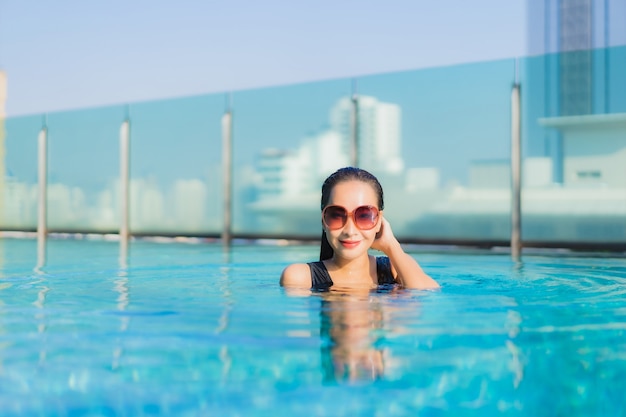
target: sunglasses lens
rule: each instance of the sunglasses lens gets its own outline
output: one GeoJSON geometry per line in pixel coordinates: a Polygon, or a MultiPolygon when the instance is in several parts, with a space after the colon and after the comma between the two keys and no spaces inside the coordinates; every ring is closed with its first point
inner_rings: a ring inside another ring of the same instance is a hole
{"type": "Polygon", "coordinates": [[[355,210],[354,216],[356,225],[361,229],[366,230],[372,229],[376,224],[378,216],[378,211],[375,207],[369,206],[361,206],[355,210]]]}
{"type": "Polygon", "coordinates": [[[368,230],[376,226],[379,212],[377,208],[372,206],[362,206],[357,208],[354,212],[349,214],[346,209],[340,206],[327,206],[323,212],[323,220],[327,227],[332,230],[339,229],[345,226],[348,216],[352,214],[354,222],[359,229],[368,230]]]}
{"type": "Polygon", "coordinates": [[[330,229],[338,229],[344,226],[347,220],[347,213],[345,209],[341,207],[335,206],[328,206],[324,211],[324,221],[330,229]]]}

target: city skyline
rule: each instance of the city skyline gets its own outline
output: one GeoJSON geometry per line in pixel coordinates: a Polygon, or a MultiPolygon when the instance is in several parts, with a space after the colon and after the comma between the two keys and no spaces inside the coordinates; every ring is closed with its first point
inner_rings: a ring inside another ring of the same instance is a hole
{"type": "MultiPolygon", "coordinates": [[[[441,187],[436,178],[429,182],[419,175],[421,182],[383,182],[388,205],[387,214],[402,237],[408,232],[413,236],[441,238],[506,239],[508,235],[508,219],[510,208],[510,189],[505,183],[492,183],[494,176],[505,178],[511,172],[505,162],[476,178],[468,188],[460,185],[441,187]],[[408,205],[412,207],[411,211],[402,210],[408,205]]],[[[546,180],[549,167],[543,167],[544,178],[525,177],[523,214],[528,218],[524,227],[532,227],[526,237],[578,239],[588,235],[581,233],[580,225],[599,227],[593,238],[607,241],[620,240],[626,232],[623,223],[626,213],[625,189],[621,185],[609,187],[593,182],[586,185],[556,186],[546,180]],[[612,235],[602,235],[607,228],[613,230],[612,235]],[[559,216],[560,222],[552,222],[553,216],[559,216]],[[573,222],[579,227],[564,226],[573,222]],[[532,226],[538,222],[544,226],[532,226]]],[[[171,188],[139,177],[130,180],[131,230],[135,233],[219,234],[221,230],[221,194],[214,181],[194,179],[179,180],[171,188]]],[[[319,190],[288,196],[278,196],[273,200],[256,200],[242,188],[235,187],[235,227],[238,232],[257,233],[316,233],[319,221],[315,216],[319,211],[319,190]]],[[[119,183],[115,181],[89,198],[85,190],[56,183],[48,184],[48,225],[51,230],[94,232],[115,232],[119,226],[119,183]]],[[[37,185],[20,183],[13,180],[7,182],[3,224],[11,229],[36,229],[37,185]]],[[[418,168],[420,174],[426,173],[436,177],[436,169],[418,168]]],[[[523,165],[533,164],[541,170],[542,161],[527,160],[523,165]]],[[[409,168],[405,175],[410,178],[413,168],[409,168]]]]}

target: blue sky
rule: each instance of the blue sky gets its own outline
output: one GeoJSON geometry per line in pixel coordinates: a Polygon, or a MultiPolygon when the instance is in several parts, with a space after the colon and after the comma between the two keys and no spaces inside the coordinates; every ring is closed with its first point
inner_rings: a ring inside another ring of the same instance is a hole
{"type": "Polygon", "coordinates": [[[294,1],[278,0],[252,1],[236,0],[227,2],[184,0],[172,2],[142,0],[95,2],[80,0],[37,1],[31,0],[0,0],[0,68],[8,74],[7,114],[12,116],[157,99],[298,83],[396,71],[526,56],[526,0],[400,0],[294,1]]]}

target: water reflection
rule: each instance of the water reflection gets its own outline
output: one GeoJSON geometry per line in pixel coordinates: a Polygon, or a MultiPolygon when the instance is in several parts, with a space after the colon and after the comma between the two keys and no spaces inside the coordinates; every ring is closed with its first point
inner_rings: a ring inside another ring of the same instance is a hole
{"type": "MultiPolygon", "coordinates": [[[[513,385],[517,390],[524,377],[524,364],[523,355],[521,349],[518,345],[516,340],[521,331],[522,316],[519,311],[511,309],[507,311],[506,324],[508,338],[505,343],[507,348],[511,355],[510,368],[514,375],[513,385]]],[[[520,257],[519,259],[515,260],[512,266],[511,278],[517,281],[520,281],[526,278],[526,271],[525,264],[520,257]]],[[[511,304],[516,307],[520,305],[515,297],[511,297],[511,304]]]]}
{"type": "MultiPolygon", "coordinates": [[[[231,254],[231,250],[224,250],[224,261],[226,262],[226,266],[220,267],[220,278],[217,284],[224,300],[222,312],[218,320],[218,324],[215,330],[215,334],[221,334],[228,329],[230,322],[231,312],[235,303],[234,300],[231,287],[231,267],[230,269],[231,254]]],[[[227,344],[223,344],[220,349],[219,354],[219,359],[222,364],[221,376],[222,382],[226,382],[232,366],[232,358],[227,344]]]]}
{"type": "MultiPolygon", "coordinates": [[[[4,267],[4,242],[0,238],[0,280],[3,280],[5,278],[3,273],[4,267]]],[[[4,350],[12,344],[11,342],[3,341],[0,344],[0,350],[3,354],[0,357],[0,370],[3,370],[5,367],[3,359],[4,359],[4,350]]],[[[5,293],[0,293],[0,318],[4,318],[4,306],[5,308],[4,298],[9,299],[9,296],[5,295],[5,293]]],[[[11,288],[12,284],[8,282],[0,282],[0,292],[11,288]]],[[[7,331],[4,325],[4,320],[0,320],[0,333],[3,337],[7,335],[7,331]]]]}
{"type": "Polygon", "coordinates": [[[36,274],[41,274],[46,264],[47,256],[47,238],[45,234],[39,233],[37,241],[37,261],[36,266],[34,270],[36,274]]]}
{"type": "Polygon", "coordinates": [[[120,237],[119,254],[119,266],[120,270],[125,271],[128,267],[128,260],[129,244],[128,239],[127,239],[120,237]]]}
{"type": "Polygon", "coordinates": [[[359,382],[376,381],[384,375],[387,352],[377,345],[382,336],[383,325],[385,312],[380,299],[366,291],[345,293],[331,292],[322,294],[320,333],[322,339],[321,360],[324,381],[328,383],[339,382],[346,382],[350,383],[359,382]]]}
{"type": "Polygon", "coordinates": [[[37,284],[41,284],[37,293],[37,299],[32,303],[37,309],[34,317],[37,324],[37,331],[42,337],[41,347],[39,353],[39,364],[42,365],[46,362],[47,352],[46,348],[47,344],[45,338],[46,338],[45,334],[47,329],[47,321],[45,305],[46,304],[47,294],[51,289],[46,284],[46,280],[42,271],[38,266],[35,272],[37,276],[41,276],[42,278],[32,283],[34,287],[37,284]]]}
{"type": "MultiPolygon", "coordinates": [[[[113,291],[117,293],[116,307],[119,312],[123,312],[126,311],[130,303],[130,294],[128,266],[127,258],[128,256],[128,245],[121,242],[120,243],[119,269],[117,274],[117,278],[113,280],[113,291]]],[[[124,351],[121,337],[118,337],[115,343],[111,366],[113,370],[117,369],[120,365],[124,351]]],[[[119,329],[120,333],[127,332],[130,324],[130,317],[125,315],[120,315],[120,325],[119,329]]]]}

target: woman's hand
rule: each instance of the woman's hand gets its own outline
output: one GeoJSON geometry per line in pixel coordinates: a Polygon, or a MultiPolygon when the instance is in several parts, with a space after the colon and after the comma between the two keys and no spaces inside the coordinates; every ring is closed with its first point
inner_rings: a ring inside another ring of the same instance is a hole
{"type": "Polygon", "coordinates": [[[382,217],[381,220],[381,226],[380,231],[376,234],[376,238],[372,244],[371,249],[378,250],[388,255],[394,246],[398,245],[398,242],[394,235],[390,225],[386,218],[382,217]]]}
{"type": "Polygon", "coordinates": [[[382,251],[390,260],[392,268],[392,272],[397,281],[405,288],[426,289],[439,288],[439,284],[423,271],[421,267],[413,257],[405,253],[399,242],[394,235],[389,222],[382,216],[382,223],[380,231],[371,246],[372,249],[382,251]]]}

